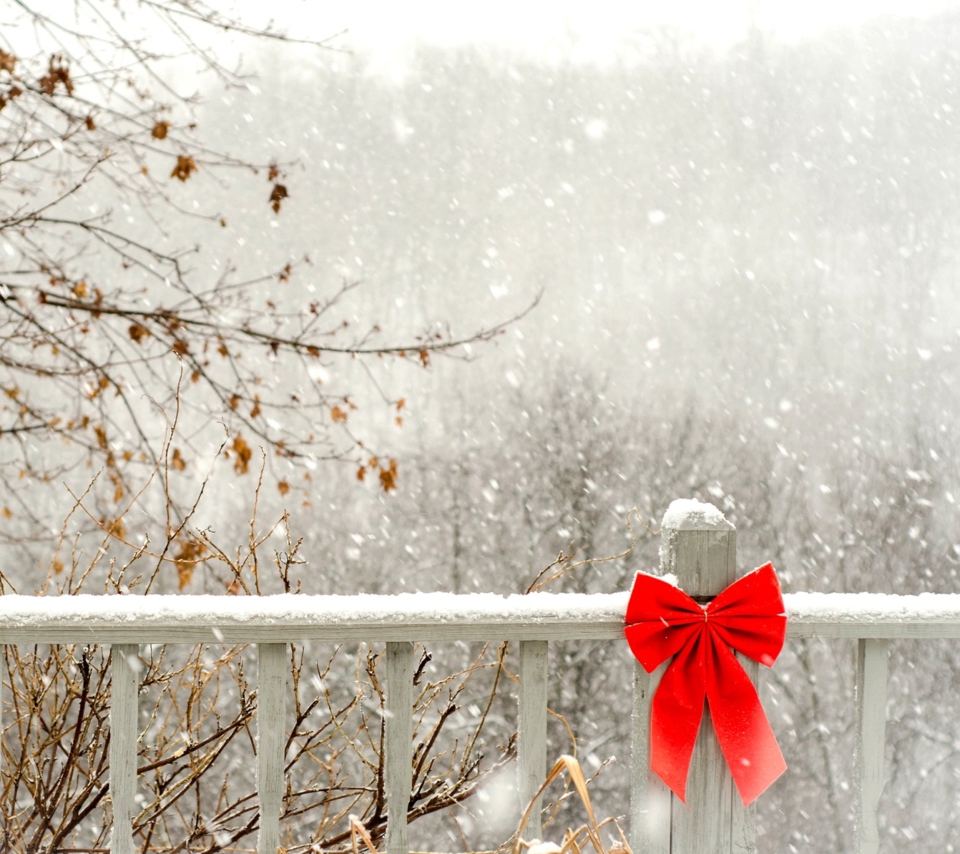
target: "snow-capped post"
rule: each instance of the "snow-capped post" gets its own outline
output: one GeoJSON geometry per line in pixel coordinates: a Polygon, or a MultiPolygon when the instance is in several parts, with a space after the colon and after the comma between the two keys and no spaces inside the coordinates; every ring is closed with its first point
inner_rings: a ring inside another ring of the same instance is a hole
{"type": "MultiPolygon", "coordinates": [[[[640,825],[632,829],[634,849],[685,854],[710,851],[719,854],[743,854],[754,851],[755,825],[754,810],[743,806],[719,746],[707,706],[703,717],[687,780],[687,806],[674,798],[668,807],[665,802],[668,795],[649,778],[648,764],[641,768],[634,759],[634,822],[640,825]]],[[[675,576],[678,587],[703,605],[734,582],[738,575],[736,561],[736,529],[714,505],[691,501],[675,501],[670,506],[661,525],[660,574],[675,576]]],[[[659,674],[655,673],[646,686],[638,674],[635,684],[635,744],[641,761],[649,762],[649,725],[650,705],[659,674]]],[[[738,653],[738,659],[755,684],[758,676],[758,665],[738,653]]]]}

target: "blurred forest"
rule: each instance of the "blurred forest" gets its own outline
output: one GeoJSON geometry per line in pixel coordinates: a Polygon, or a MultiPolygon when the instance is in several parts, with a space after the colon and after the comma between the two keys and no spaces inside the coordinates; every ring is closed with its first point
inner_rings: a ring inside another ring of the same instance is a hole
{"type": "MultiPolygon", "coordinates": [[[[279,216],[265,211],[265,185],[235,186],[201,173],[184,187],[184,200],[223,214],[230,227],[174,219],[163,224],[169,245],[198,244],[194,270],[281,270],[290,259],[307,259],[271,287],[271,299],[291,306],[357,281],[342,303],[356,320],[415,330],[445,319],[444,335],[516,315],[543,291],[539,305],[494,342],[432,359],[429,372],[412,360],[341,366],[351,393],[350,428],[397,461],[396,489],[384,490],[352,451],[340,462],[268,455],[258,511],[263,519],[286,513],[300,546],[302,590],[310,592],[521,591],[561,552],[594,558],[620,553],[632,542],[625,516],[636,505],[647,528],[633,524],[638,543],[621,561],[582,565],[553,588],[605,592],[627,589],[634,571],[656,569],[659,519],[672,498],[694,497],[717,504],[737,527],[744,569],[772,560],[787,591],[956,592],[960,551],[960,292],[957,287],[960,214],[960,13],[925,20],[895,19],[789,44],[757,30],[727,51],[689,44],[667,31],[636,34],[610,62],[549,64],[489,49],[423,47],[399,78],[374,73],[363,55],[323,54],[294,46],[260,47],[258,80],[241,91],[209,88],[198,114],[204,145],[228,151],[242,140],[248,160],[279,158],[290,190],[279,216]]],[[[841,851],[850,845],[853,656],[846,644],[792,640],[765,684],[765,701],[791,770],[760,802],[760,851],[841,851]]],[[[887,748],[890,773],[881,807],[885,851],[956,851],[960,835],[960,742],[955,705],[960,687],[960,650],[948,643],[893,645],[887,748]]],[[[551,704],[577,731],[583,766],[599,772],[591,791],[604,814],[625,814],[630,662],[625,647],[583,644],[552,648],[551,704]]],[[[4,573],[25,589],[40,585],[71,499],[59,483],[21,485],[11,480],[0,525],[4,573]]],[[[215,532],[219,542],[245,542],[255,477],[235,476],[227,460],[191,517],[191,529],[215,532]]],[[[222,430],[184,416],[178,439],[186,465],[171,489],[193,496],[215,457],[222,430]]],[[[215,564],[198,561],[191,573],[159,580],[159,590],[223,592],[215,564]]],[[[67,530],[74,554],[100,546],[103,530],[74,520],[67,530]]],[[[458,829],[470,846],[488,845],[482,807],[471,803],[476,819],[458,829]]],[[[290,393],[282,366],[253,351],[269,388],[290,393]]],[[[460,838],[439,818],[431,843],[440,851],[460,838]]],[[[93,472],[79,465],[60,478],[81,491],[93,472]]],[[[555,753],[570,749],[565,727],[555,719],[551,736],[555,753]]],[[[310,376],[322,385],[332,369],[321,359],[310,376]]]]}

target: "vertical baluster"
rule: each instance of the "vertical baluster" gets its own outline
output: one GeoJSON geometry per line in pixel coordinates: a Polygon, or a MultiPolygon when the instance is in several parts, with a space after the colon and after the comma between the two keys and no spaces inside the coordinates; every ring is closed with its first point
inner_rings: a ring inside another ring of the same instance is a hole
{"type": "Polygon", "coordinates": [[[666,663],[649,675],[638,662],[634,662],[634,674],[631,742],[631,787],[630,842],[632,851],[647,854],[669,854],[671,831],[671,792],[650,770],[650,725],[652,700],[666,667],[666,663]]]}
{"type": "MultiPolygon", "coordinates": [[[[519,707],[518,740],[518,786],[521,810],[525,810],[544,781],[547,771],[546,737],[547,717],[547,681],[548,645],[546,641],[525,641],[520,643],[519,677],[520,681],[518,700],[519,707]]],[[[541,797],[537,799],[531,811],[523,835],[526,840],[542,838],[541,811],[541,797]]]]}
{"type": "Polygon", "coordinates": [[[413,701],[414,644],[405,642],[387,642],[387,685],[384,757],[385,786],[387,799],[387,825],[386,844],[387,854],[409,854],[407,815],[412,789],[413,723],[412,711],[413,701]]]}
{"type": "Polygon", "coordinates": [[[3,712],[5,704],[4,682],[6,678],[6,644],[0,644],[0,791],[2,791],[2,775],[4,764],[4,737],[5,733],[4,724],[4,716],[3,712]]]}
{"type": "Polygon", "coordinates": [[[110,854],[134,854],[132,823],[135,810],[137,750],[138,740],[138,697],[139,647],[135,644],[113,644],[111,652],[111,698],[110,719],[109,786],[113,812],[113,825],[110,841],[110,854]]]}
{"type": "Polygon", "coordinates": [[[284,768],[286,736],[285,719],[287,645],[283,643],[260,643],[258,648],[257,745],[257,779],[260,819],[257,847],[258,854],[276,854],[280,841],[280,816],[284,791],[284,768]]]}
{"type": "Polygon", "coordinates": [[[887,656],[888,641],[881,639],[860,639],[858,643],[856,676],[857,730],[858,739],[855,757],[857,794],[856,803],[856,834],[855,851],[859,854],[877,854],[879,847],[879,833],[877,819],[879,801],[884,785],[884,757],[888,663],[887,656]]]}

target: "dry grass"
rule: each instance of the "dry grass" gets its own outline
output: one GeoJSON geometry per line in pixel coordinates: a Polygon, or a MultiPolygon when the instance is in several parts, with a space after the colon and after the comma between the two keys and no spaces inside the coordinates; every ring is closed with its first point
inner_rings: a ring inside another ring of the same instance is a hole
{"type": "Polygon", "coordinates": [[[631,850],[622,829],[614,818],[608,818],[598,823],[590,798],[586,778],[577,759],[569,755],[562,755],[553,767],[531,803],[523,814],[512,849],[512,854],[523,854],[534,849],[540,854],[579,854],[590,846],[596,854],[631,854],[631,850]],[[525,840],[523,835],[537,800],[556,781],[566,774],[567,786],[572,784],[574,793],[579,799],[587,816],[587,821],[579,827],[565,829],[560,843],[545,843],[538,840],[525,840]],[[617,837],[611,845],[605,845],[601,831],[613,828],[617,837]]]}

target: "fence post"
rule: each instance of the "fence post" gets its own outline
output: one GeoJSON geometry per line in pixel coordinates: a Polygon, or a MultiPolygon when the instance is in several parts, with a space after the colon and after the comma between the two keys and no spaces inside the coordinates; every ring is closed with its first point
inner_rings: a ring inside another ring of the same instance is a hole
{"type": "MultiPolygon", "coordinates": [[[[705,852],[720,854],[741,854],[754,851],[755,812],[753,807],[744,808],[720,750],[707,706],[692,759],[687,786],[687,807],[674,797],[671,812],[671,854],[701,854],[705,852]]],[[[678,586],[691,596],[704,602],[719,593],[738,577],[736,561],[736,529],[714,506],[693,501],[674,501],[663,518],[660,549],[661,574],[670,573],[677,577],[678,586]]],[[[756,683],[758,670],[753,666],[745,668],[756,683]]],[[[753,664],[740,657],[741,664],[753,664]]]]}

